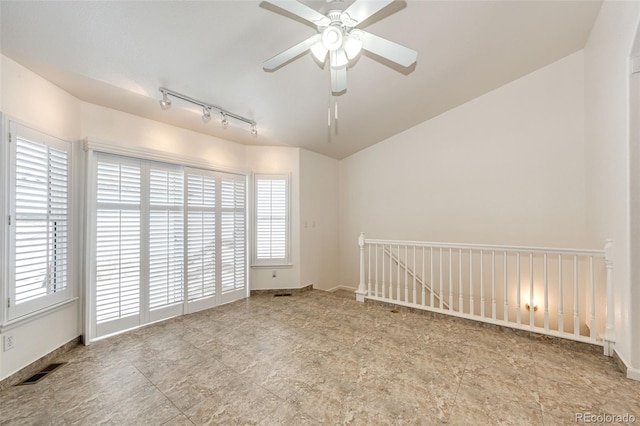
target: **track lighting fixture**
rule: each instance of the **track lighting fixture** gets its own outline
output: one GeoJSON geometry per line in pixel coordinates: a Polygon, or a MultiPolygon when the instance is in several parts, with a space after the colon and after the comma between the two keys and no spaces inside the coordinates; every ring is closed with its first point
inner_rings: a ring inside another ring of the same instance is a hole
{"type": "Polygon", "coordinates": [[[211,120],[211,114],[209,109],[205,107],[203,107],[203,113],[202,118],[203,122],[207,123],[208,122],[211,120]]]}
{"type": "Polygon", "coordinates": [[[168,96],[167,92],[162,90],[159,91],[161,91],[163,95],[163,99],[159,101],[162,110],[166,110],[170,108],[171,106],[171,101],[168,96]]]}
{"type": "Polygon", "coordinates": [[[257,123],[252,120],[230,112],[218,106],[206,103],[162,87],[158,88],[163,97],[159,102],[162,109],[165,110],[170,108],[172,103],[169,95],[200,107],[202,108],[202,120],[206,123],[211,120],[211,110],[216,110],[220,112],[221,116],[221,125],[226,128],[229,124],[229,117],[250,125],[250,130],[252,135],[257,135],[257,123]]]}

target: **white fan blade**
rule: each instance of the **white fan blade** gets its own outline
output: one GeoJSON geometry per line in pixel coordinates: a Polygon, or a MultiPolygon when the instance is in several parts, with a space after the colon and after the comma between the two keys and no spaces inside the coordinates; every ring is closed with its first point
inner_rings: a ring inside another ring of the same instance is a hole
{"type": "Polygon", "coordinates": [[[335,69],[337,68],[331,68],[331,76],[332,92],[336,94],[343,92],[347,89],[347,67],[346,67],[335,69]]]}
{"type": "Polygon", "coordinates": [[[265,3],[269,3],[274,5],[316,25],[317,26],[326,26],[330,24],[330,19],[317,11],[297,1],[285,0],[265,0],[265,3]]]}
{"type": "MultiPolygon", "coordinates": [[[[357,0],[342,13],[347,15],[351,20],[356,21],[356,25],[367,19],[390,4],[394,2],[394,0],[357,0]]],[[[345,22],[346,25],[355,26],[355,25],[350,25],[345,22]]],[[[341,15],[341,21],[343,18],[341,15]]]]}
{"type": "Polygon", "coordinates": [[[268,71],[271,71],[276,69],[310,49],[311,46],[321,40],[321,34],[315,34],[309,38],[277,55],[269,59],[263,63],[263,68],[268,71]]]}
{"type": "Polygon", "coordinates": [[[413,50],[391,41],[366,32],[362,30],[362,35],[363,49],[364,49],[400,65],[404,67],[410,67],[417,59],[417,52],[413,50]]]}

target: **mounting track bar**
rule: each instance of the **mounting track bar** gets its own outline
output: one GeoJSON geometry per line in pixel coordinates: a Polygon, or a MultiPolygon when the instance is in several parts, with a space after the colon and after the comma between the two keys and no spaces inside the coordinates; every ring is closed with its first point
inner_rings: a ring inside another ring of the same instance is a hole
{"type": "Polygon", "coordinates": [[[228,117],[244,122],[254,127],[258,124],[255,121],[236,114],[228,111],[218,106],[201,101],[163,87],[159,87],[159,91],[164,94],[169,95],[174,97],[210,110],[216,110],[228,117]]]}

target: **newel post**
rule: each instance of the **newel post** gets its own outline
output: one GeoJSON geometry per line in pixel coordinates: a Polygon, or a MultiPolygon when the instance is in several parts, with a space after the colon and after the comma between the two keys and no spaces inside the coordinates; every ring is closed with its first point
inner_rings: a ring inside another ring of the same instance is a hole
{"type": "Polygon", "coordinates": [[[365,233],[361,232],[358,239],[359,249],[360,247],[359,272],[359,284],[358,288],[356,292],[356,300],[359,302],[363,302],[366,294],[365,283],[365,248],[364,250],[365,240],[364,234],[365,233]]]}
{"type": "Polygon", "coordinates": [[[612,240],[607,240],[605,247],[606,284],[606,328],[605,333],[602,337],[604,344],[604,354],[608,356],[613,356],[615,344],[615,306],[613,282],[613,245],[612,240]]]}

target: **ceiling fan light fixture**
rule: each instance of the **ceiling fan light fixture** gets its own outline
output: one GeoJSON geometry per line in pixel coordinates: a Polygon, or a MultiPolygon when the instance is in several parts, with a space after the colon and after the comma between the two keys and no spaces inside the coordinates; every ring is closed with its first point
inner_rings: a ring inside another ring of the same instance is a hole
{"type": "Polygon", "coordinates": [[[341,47],[343,42],[343,35],[342,31],[339,27],[335,26],[329,26],[323,31],[322,36],[322,43],[325,48],[329,51],[335,51],[341,47]]]}
{"type": "Polygon", "coordinates": [[[344,50],[348,59],[351,60],[355,59],[360,53],[362,49],[363,45],[361,38],[361,31],[355,30],[350,33],[347,37],[344,44],[344,50]]]}
{"type": "Polygon", "coordinates": [[[325,62],[328,51],[328,49],[324,46],[322,42],[321,41],[311,46],[310,50],[315,58],[317,60],[321,63],[325,62]]]}

